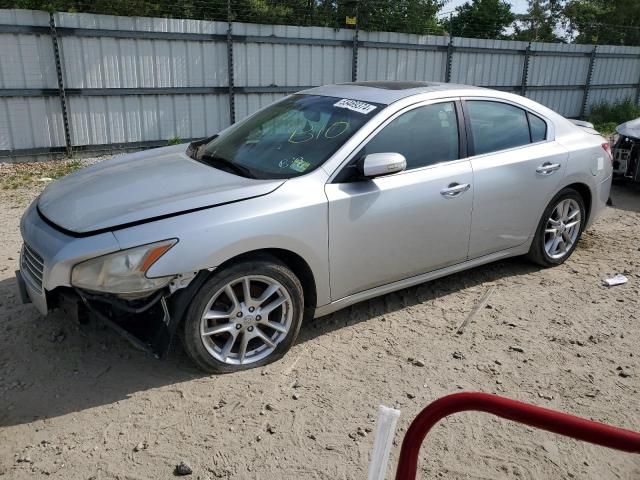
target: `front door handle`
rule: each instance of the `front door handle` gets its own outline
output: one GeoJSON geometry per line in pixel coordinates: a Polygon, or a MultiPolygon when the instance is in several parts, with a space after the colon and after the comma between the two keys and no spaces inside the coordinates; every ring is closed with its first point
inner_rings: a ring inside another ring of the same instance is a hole
{"type": "Polygon", "coordinates": [[[536,172],[541,175],[550,175],[561,168],[561,165],[557,163],[553,164],[549,162],[546,162],[536,168],[536,172]]]}
{"type": "Polygon", "coordinates": [[[469,183],[465,184],[451,183],[445,188],[440,191],[441,195],[446,198],[452,198],[457,196],[469,190],[471,186],[469,183]]]}

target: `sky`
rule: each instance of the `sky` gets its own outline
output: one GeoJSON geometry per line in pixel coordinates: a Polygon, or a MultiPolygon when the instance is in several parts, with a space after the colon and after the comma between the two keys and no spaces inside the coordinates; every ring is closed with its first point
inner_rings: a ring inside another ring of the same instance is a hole
{"type": "MultiPolygon", "coordinates": [[[[526,12],[528,5],[528,0],[507,0],[512,6],[512,11],[517,14],[526,12]]],[[[446,12],[455,10],[456,7],[465,3],[469,0],[451,0],[446,3],[441,12],[446,12]]]]}

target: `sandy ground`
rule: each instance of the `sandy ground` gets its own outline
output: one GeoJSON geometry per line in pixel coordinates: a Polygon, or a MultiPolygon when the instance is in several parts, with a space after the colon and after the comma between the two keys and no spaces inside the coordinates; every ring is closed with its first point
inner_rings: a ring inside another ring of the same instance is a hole
{"type": "MultiPolygon", "coordinates": [[[[175,465],[183,460],[194,469],[191,478],[278,479],[364,479],[366,475],[378,404],[401,409],[397,446],[413,416],[426,404],[442,395],[463,390],[491,392],[640,431],[640,305],[640,191],[617,186],[612,194],[616,204],[584,236],[572,259],[556,269],[540,269],[521,259],[504,261],[378,298],[304,325],[297,343],[283,360],[264,368],[226,376],[206,376],[193,369],[180,346],[163,362],[139,353],[112,332],[98,326],[78,327],[59,315],[41,319],[32,306],[19,305],[13,277],[20,246],[19,217],[36,190],[0,191],[0,476],[5,478],[116,479],[172,479],[175,465]],[[491,285],[496,290],[460,337],[454,331],[491,285]],[[603,278],[618,272],[628,274],[629,284],[608,289],[600,285],[603,278]],[[408,358],[421,359],[423,366],[414,365],[408,358]]],[[[422,450],[422,478],[483,479],[640,479],[640,458],[559,437],[475,412],[451,417],[435,428],[422,450]]],[[[399,446],[393,449],[390,472],[395,469],[399,446]]]]}

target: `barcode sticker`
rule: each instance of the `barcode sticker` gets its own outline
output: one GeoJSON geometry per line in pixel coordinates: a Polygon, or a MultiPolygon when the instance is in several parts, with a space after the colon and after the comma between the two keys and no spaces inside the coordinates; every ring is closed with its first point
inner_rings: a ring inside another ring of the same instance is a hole
{"type": "Polygon", "coordinates": [[[360,101],[348,99],[342,99],[334,104],[335,107],[348,109],[356,112],[364,114],[368,114],[377,108],[376,106],[360,101]]]}

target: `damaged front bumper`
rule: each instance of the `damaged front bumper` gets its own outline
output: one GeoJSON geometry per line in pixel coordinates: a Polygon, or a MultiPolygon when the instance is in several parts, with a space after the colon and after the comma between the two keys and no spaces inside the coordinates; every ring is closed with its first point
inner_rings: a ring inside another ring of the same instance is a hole
{"type": "Polygon", "coordinates": [[[29,281],[25,279],[25,277],[19,269],[15,273],[18,294],[20,299],[23,304],[32,303],[42,315],[47,315],[48,311],[48,307],[46,299],[46,296],[43,291],[35,286],[29,281]]]}
{"type": "MultiPolygon", "coordinates": [[[[201,272],[191,281],[187,287],[171,293],[169,289],[163,289],[144,299],[133,301],[125,301],[115,296],[106,294],[98,294],[68,287],[61,287],[49,292],[43,292],[42,297],[36,296],[37,302],[46,305],[45,315],[53,311],[59,311],[67,318],[82,324],[95,320],[102,322],[122,336],[138,349],[152,354],[158,358],[165,357],[171,346],[178,327],[194,295],[207,278],[207,272],[201,272]]],[[[26,283],[20,270],[16,274],[18,281],[18,290],[23,289],[26,283]]],[[[20,294],[24,303],[34,302],[28,290],[20,294]]]]}
{"type": "Polygon", "coordinates": [[[25,243],[20,254],[19,269],[16,273],[18,292],[23,303],[32,303],[44,317],[54,310],[61,310],[65,316],[84,322],[91,318],[98,319],[115,330],[137,347],[160,357],[166,355],[179,324],[193,296],[208,276],[208,270],[197,274],[180,275],[167,287],[160,289],[144,299],[126,300],[114,295],[84,291],[70,286],[71,271],[75,265],[85,260],[120,250],[118,241],[110,231],[88,237],[68,235],[48,224],[38,213],[34,202],[26,211],[21,222],[21,233],[25,243]]]}
{"type": "Polygon", "coordinates": [[[76,289],[74,291],[62,293],[66,300],[73,305],[72,315],[78,316],[78,320],[82,323],[82,317],[95,318],[116,331],[138,349],[151,353],[159,358],[165,356],[171,344],[172,337],[175,332],[174,324],[180,323],[178,318],[174,323],[168,307],[166,292],[162,291],[157,292],[149,297],[135,302],[126,302],[109,295],[91,293],[76,289]]]}

